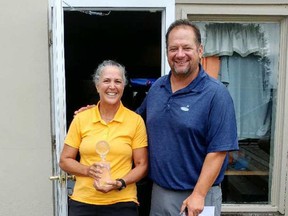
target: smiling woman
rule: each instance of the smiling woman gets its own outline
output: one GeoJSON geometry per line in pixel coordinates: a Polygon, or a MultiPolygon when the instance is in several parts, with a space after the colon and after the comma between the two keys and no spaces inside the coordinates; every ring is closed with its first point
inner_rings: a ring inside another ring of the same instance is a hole
{"type": "MultiPolygon", "coordinates": [[[[130,80],[140,79],[151,80],[155,81],[161,75],[161,71],[164,71],[163,63],[165,59],[161,57],[161,45],[164,35],[161,34],[163,24],[162,15],[162,6],[161,10],[145,11],[132,11],[112,10],[108,16],[103,16],[91,15],[74,10],[64,10],[65,71],[67,122],[68,126],[73,119],[74,111],[88,104],[97,104],[100,98],[95,89],[95,83],[91,80],[93,72],[98,64],[106,59],[112,59],[124,65],[127,72],[127,77],[128,83],[125,87],[121,101],[125,107],[135,110],[141,104],[150,82],[145,85],[136,85],[130,80]]],[[[149,182],[144,180],[137,183],[137,194],[140,205],[139,210],[140,216],[147,216],[149,213],[151,187],[149,182]]],[[[69,179],[68,184],[69,195],[73,192],[74,183],[69,179]]],[[[164,16],[173,17],[168,15],[170,10],[166,11],[164,16]]],[[[112,119],[108,118],[104,120],[108,122],[112,119]]],[[[166,50],[163,48],[162,53],[166,50]]],[[[145,1],[146,4],[150,1],[145,1]]]]}
{"type": "MultiPolygon", "coordinates": [[[[51,78],[53,101],[53,125],[55,141],[55,150],[53,147],[53,157],[55,158],[53,166],[53,175],[61,176],[65,173],[60,170],[57,163],[63,144],[63,139],[67,132],[66,125],[69,125],[73,119],[74,111],[88,104],[95,104],[99,101],[99,97],[95,89],[95,85],[91,80],[91,76],[94,70],[99,63],[106,59],[113,59],[120,63],[125,65],[129,78],[157,78],[166,72],[167,66],[165,59],[165,47],[160,44],[164,43],[165,25],[167,27],[175,17],[175,2],[171,0],[148,0],[141,2],[126,0],[112,0],[108,1],[102,0],[95,1],[77,0],[65,0],[64,2],[60,1],[48,1],[52,3],[49,17],[51,26],[50,32],[51,38],[51,58],[51,78]],[[111,11],[108,16],[98,16],[96,12],[101,12],[105,13],[111,11]],[[63,20],[61,15],[64,15],[63,20]]],[[[55,211],[60,216],[66,216],[67,200],[65,182],[54,181],[55,185],[55,211]]],[[[143,89],[140,87],[135,88],[130,85],[126,85],[122,98],[123,105],[128,108],[134,107],[134,101],[132,96],[143,89]]],[[[73,182],[68,181],[68,189],[70,195],[73,190],[73,182]]],[[[145,194],[145,202],[150,203],[150,201],[145,194]]],[[[143,209],[143,200],[141,204],[140,208],[143,209]]]]}
{"type": "Polygon", "coordinates": [[[127,81],[125,74],[125,68],[121,65],[111,60],[107,60],[100,64],[94,74],[93,78],[97,91],[100,97],[100,101],[98,105],[100,114],[102,119],[107,123],[111,121],[114,117],[120,105],[125,85],[126,85],[127,81]]]}
{"type": "Polygon", "coordinates": [[[59,164],[62,170],[68,173],[76,176],[75,186],[69,202],[69,216],[79,216],[84,214],[88,216],[122,215],[131,216],[138,216],[138,205],[136,181],[137,182],[146,176],[148,168],[147,149],[147,136],[144,122],[140,115],[139,115],[123,106],[121,100],[126,82],[124,66],[112,60],[104,60],[97,68],[93,76],[93,80],[100,98],[96,106],[77,114],[72,121],[65,139],[65,144],[61,155],[59,164]],[[105,163],[96,152],[96,143],[108,143],[109,147],[109,152],[106,156],[105,163]],[[79,153],[81,160],[76,160],[79,153]]]}

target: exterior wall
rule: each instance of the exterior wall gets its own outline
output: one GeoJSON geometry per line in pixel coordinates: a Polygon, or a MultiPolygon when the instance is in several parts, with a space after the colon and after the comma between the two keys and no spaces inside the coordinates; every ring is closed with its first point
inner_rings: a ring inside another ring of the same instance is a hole
{"type": "MultiPolygon", "coordinates": [[[[50,90],[48,32],[48,1],[39,0],[25,1],[15,0],[17,1],[3,1],[1,5],[2,9],[0,17],[1,34],[0,35],[0,78],[1,82],[0,89],[1,109],[0,116],[1,120],[0,127],[1,134],[0,151],[0,159],[1,163],[0,168],[1,175],[0,180],[1,189],[0,198],[0,216],[22,216],[33,215],[49,216],[53,215],[53,189],[49,177],[52,173],[51,128],[50,90]]],[[[230,2],[231,4],[239,2],[253,3],[268,3],[272,0],[237,1],[219,0],[213,2],[224,3],[230,2]]],[[[280,215],[275,213],[244,213],[240,214],[232,213],[233,214],[226,213],[222,215],[264,215],[280,215]]],[[[182,3],[202,3],[207,1],[176,0],[176,5],[182,3]]],[[[287,3],[287,0],[274,0],[274,4],[287,3]]]]}
{"type": "Polygon", "coordinates": [[[28,215],[33,216],[49,216],[53,215],[53,195],[52,184],[49,179],[52,172],[51,145],[50,95],[49,65],[48,46],[48,1],[38,0],[25,1],[18,0],[14,1],[2,1],[1,6],[0,24],[1,28],[0,41],[0,78],[1,82],[0,89],[1,109],[0,116],[1,120],[0,127],[1,134],[0,151],[0,158],[1,162],[0,169],[1,174],[0,181],[1,188],[0,199],[0,215],[5,216],[26,216],[28,215]]]}

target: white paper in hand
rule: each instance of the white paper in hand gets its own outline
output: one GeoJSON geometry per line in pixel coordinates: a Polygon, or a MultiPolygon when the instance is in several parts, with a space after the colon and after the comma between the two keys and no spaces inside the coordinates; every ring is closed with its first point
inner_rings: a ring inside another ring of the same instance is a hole
{"type": "Polygon", "coordinates": [[[198,215],[200,216],[214,216],[215,208],[214,206],[205,206],[201,214],[198,215]]]}

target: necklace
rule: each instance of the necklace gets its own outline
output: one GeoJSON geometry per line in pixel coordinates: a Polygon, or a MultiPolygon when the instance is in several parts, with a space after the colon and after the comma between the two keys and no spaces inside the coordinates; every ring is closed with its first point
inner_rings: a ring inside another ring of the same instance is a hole
{"type": "Polygon", "coordinates": [[[111,122],[113,120],[114,116],[111,117],[111,115],[109,116],[108,114],[107,116],[103,114],[100,112],[100,115],[102,119],[103,120],[107,123],[111,122]]]}
{"type": "Polygon", "coordinates": [[[101,116],[102,119],[107,123],[111,122],[113,119],[114,118],[108,118],[101,116]]]}
{"type": "Polygon", "coordinates": [[[99,112],[102,120],[103,120],[107,123],[111,122],[114,118],[114,116],[116,112],[114,114],[113,110],[112,112],[111,109],[106,109],[106,110],[100,107],[102,106],[99,106],[99,107],[99,112]]]}

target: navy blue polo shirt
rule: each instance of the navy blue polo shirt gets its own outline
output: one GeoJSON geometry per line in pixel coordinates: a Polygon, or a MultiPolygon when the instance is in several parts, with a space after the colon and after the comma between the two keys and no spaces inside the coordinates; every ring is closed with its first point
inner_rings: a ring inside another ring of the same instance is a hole
{"type": "MultiPolygon", "coordinates": [[[[149,174],[151,179],[156,183],[164,188],[176,190],[190,190],[194,188],[200,174],[203,163],[207,153],[212,152],[238,150],[238,145],[236,123],[234,107],[232,99],[227,89],[222,83],[206,74],[200,64],[200,71],[197,77],[188,86],[173,93],[171,89],[170,80],[171,73],[158,79],[151,87],[142,105],[137,111],[140,114],[145,116],[148,135],[149,146],[149,174]]],[[[223,180],[225,170],[227,166],[227,157],[225,162],[214,184],[218,184],[223,180]]]]}

